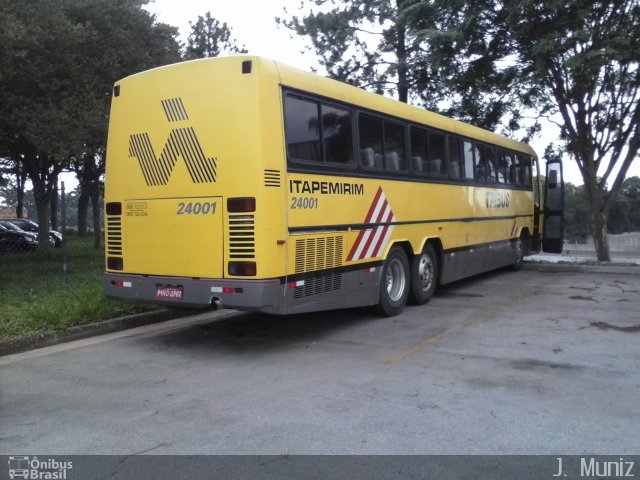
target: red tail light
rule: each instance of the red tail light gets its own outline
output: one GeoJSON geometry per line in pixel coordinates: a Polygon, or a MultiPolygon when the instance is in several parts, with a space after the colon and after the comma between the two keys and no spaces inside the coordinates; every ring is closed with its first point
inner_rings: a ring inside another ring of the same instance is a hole
{"type": "Polygon", "coordinates": [[[241,197],[237,198],[231,198],[227,199],[227,211],[231,213],[254,212],[256,209],[256,205],[255,198],[251,197],[241,197]]]}
{"type": "Polygon", "coordinates": [[[236,262],[228,262],[228,271],[229,275],[234,276],[256,276],[257,271],[255,262],[247,262],[240,261],[236,262]]]}

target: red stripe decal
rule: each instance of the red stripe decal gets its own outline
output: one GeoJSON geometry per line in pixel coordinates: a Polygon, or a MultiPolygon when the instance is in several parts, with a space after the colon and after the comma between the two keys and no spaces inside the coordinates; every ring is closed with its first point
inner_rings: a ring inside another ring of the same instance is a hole
{"type": "Polygon", "coordinates": [[[347,261],[349,261],[353,260],[353,256],[354,256],[359,244],[360,244],[365,233],[365,230],[361,230],[359,233],[357,238],[348,256],[347,257],[347,261]]]}
{"type": "Polygon", "coordinates": [[[371,223],[371,217],[372,217],[375,210],[377,204],[382,194],[382,189],[383,188],[379,187],[378,191],[377,191],[364,222],[365,223],[371,223]]]}

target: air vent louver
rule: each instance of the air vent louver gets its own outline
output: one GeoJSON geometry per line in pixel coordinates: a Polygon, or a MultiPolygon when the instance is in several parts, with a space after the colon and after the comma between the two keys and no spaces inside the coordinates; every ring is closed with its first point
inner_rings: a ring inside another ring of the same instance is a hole
{"type": "Polygon", "coordinates": [[[120,216],[106,216],[107,228],[107,254],[111,256],[123,256],[122,229],[122,220],[120,216]]]}
{"type": "Polygon", "coordinates": [[[239,215],[229,214],[229,220],[228,245],[229,259],[255,259],[255,226],[254,215],[247,215],[245,214],[239,215]]]}
{"type": "Polygon", "coordinates": [[[264,185],[267,187],[281,187],[281,172],[278,170],[274,170],[264,169],[264,185]]]}
{"type": "Polygon", "coordinates": [[[336,269],[342,265],[343,251],[343,237],[321,237],[301,240],[296,240],[296,255],[295,274],[303,274],[304,280],[304,285],[294,288],[294,299],[325,293],[341,289],[342,285],[341,273],[336,269]]]}

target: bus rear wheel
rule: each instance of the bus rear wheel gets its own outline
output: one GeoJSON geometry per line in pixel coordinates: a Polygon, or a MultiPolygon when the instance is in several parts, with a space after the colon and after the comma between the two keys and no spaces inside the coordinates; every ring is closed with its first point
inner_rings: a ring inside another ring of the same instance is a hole
{"type": "Polygon", "coordinates": [[[426,303],[430,300],[434,293],[437,285],[438,269],[437,257],[434,249],[431,244],[427,244],[422,253],[413,257],[411,264],[411,275],[410,300],[413,304],[421,305],[426,303]]]}
{"type": "Polygon", "coordinates": [[[394,246],[390,251],[383,267],[380,286],[379,303],[377,307],[377,311],[384,316],[394,316],[400,314],[403,310],[406,304],[409,294],[409,273],[410,269],[407,257],[403,249],[398,246],[394,246]]]}

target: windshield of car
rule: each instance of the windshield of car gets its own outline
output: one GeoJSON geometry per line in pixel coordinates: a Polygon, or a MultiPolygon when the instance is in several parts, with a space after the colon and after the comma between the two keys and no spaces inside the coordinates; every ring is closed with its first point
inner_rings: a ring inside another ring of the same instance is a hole
{"type": "Polygon", "coordinates": [[[21,229],[25,231],[37,231],[38,229],[38,225],[28,220],[20,219],[16,220],[10,220],[8,221],[21,229]]]}
{"type": "Polygon", "coordinates": [[[10,222],[4,221],[2,222],[0,222],[0,225],[2,225],[8,230],[16,231],[19,232],[23,232],[23,230],[18,227],[10,222]]]}

